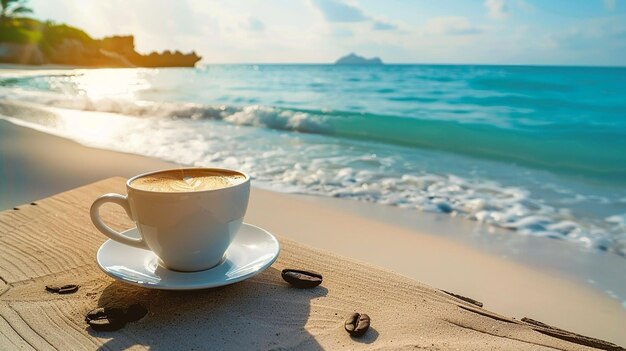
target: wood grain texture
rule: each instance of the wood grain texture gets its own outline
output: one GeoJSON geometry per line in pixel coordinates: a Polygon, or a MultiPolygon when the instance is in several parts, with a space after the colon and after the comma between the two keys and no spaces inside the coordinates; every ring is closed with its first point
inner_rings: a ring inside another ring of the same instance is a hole
{"type": "MultiPolygon", "coordinates": [[[[124,178],[112,178],[0,213],[0,327],[0,349],[74,350],[143,349],[159,350],[182,349],[427,349],[580,350],[593,349],[576,343],[578,336],[559,330],[559,338],[537,331],[540,327],[495,314],[433,288],[393,273],[282,239],[282,252],[275,264],[267,270],[244,282],[220,288],[186,292],[156,291],[116,282],[98,270],[95,260],[96,249],[106,240],[91,224],[88,210],[95,197],[108,192],[124,193],[124,178]],[[89,310],[101,306],[127,306],[139,302],[150,310],[146,317],[116,332],[96,332],[87,327],[83,318],[89,310]],[[323,285],[311,290],[293,289],[280,278],[280,271],[285,268],[311,269],[324,275],[323,285]],[[353,312],[367,313],[372,319],[372,327],[362,339],[352,339],[343,329],[343,320],[353,312]],[[79,292],[69,295],[58,295],[44,291],[47,284],[80,284],[79,292]]],[[[104,208],[102,215],[106,222],[119,229],[132,226],[122,209],[113,206],[104,208]]],[[[605,343],[606,349],[617,349],[616,345],[605,343]]]]}

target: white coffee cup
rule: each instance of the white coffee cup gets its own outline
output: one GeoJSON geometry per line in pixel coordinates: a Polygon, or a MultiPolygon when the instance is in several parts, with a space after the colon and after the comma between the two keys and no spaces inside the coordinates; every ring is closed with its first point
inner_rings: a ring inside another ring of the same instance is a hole
{"type": "Polygon", "coordinates": [[[166,170],[142,174],[129,179],[126,184],[127,196],[111,193],[100,196],[91,206],[90,213],[92,221],[97,229],[110,238],[124,244],[153,251],[160,260],[160,264],[169,269],[181,271],[198,271],[212,268],[221,262],[227,249],[241,226],[248,204],[250,189],[250,177],[245,173],[226,169],[206,168],[186,168],[174,170],[166,170]],[[132,186],[133,181],[139,178],[167,172],[186,170],[194,171],[203,170],[241,175],[246,178],[240,183],[220,188],[206,190],[167,192],[144,190],[132,186]],[[126,236],[113,230],[103,222],[99,215],[99,207],[108,202],[117,204],[124,208],[127,214],[136,224],[141,237],[137,239],[126,236]]]}

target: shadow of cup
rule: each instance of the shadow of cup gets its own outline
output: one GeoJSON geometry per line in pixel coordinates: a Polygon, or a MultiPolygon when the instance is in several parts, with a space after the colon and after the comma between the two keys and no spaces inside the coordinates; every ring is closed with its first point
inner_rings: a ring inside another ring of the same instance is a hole
{"type": "Polygon", "coordinates": [[[94,336],[110,338],[101,348],[106,349],[116,349],[127,348],[137,345],[143,345],[153,350],[187,349],[192,348],[204,349],[208,348],[221,349],[229,348],[252,349],[264,349],[282,347],[294,347],[310,349],[322,349],[315,339],[304,328],[310,314],[310,300],[327,295],[327,289],[321,286],[308,290],[294,289],[287,285],[281,278],[279,269],[271,268],[250,279],[236,284],[210,289],[190,291],[175,291],[153,290],[117,282],[113,282],[104,289],[98,301],[98,307],[116,307],[125,308],[135,303],[140,303],[148,309],[148,314],[139,321],[127,324],[123,329],[112,332],[98,332],[88,329],[89,333],[94,336]]]}

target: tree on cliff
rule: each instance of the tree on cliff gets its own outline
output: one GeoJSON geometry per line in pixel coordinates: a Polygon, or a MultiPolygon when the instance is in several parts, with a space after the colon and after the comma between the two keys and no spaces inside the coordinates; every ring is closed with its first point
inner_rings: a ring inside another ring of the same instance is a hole
{"type": "Polygon", "coordinates": [[[11,18],[28,13],[33,13],[32,9],[25,5],[26,0],[0,0],[0,22],[3,22],[11,18]]]}

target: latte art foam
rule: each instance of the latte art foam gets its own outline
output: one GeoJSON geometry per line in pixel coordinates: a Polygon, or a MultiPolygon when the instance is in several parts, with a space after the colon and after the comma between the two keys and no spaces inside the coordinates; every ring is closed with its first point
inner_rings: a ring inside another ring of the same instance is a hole
{"type": "Polygon", "coordinates": [[[214,190],[228,187],[243,183],[246,179],[245,175],[235,172],[207,170],[192,170],[186,169],[184,170],[176,170],[168,171],[147,175],[136,179],[131,182],[131,187],[141,190],[159,192],[190,192],[197,191],[214,190]]]}

